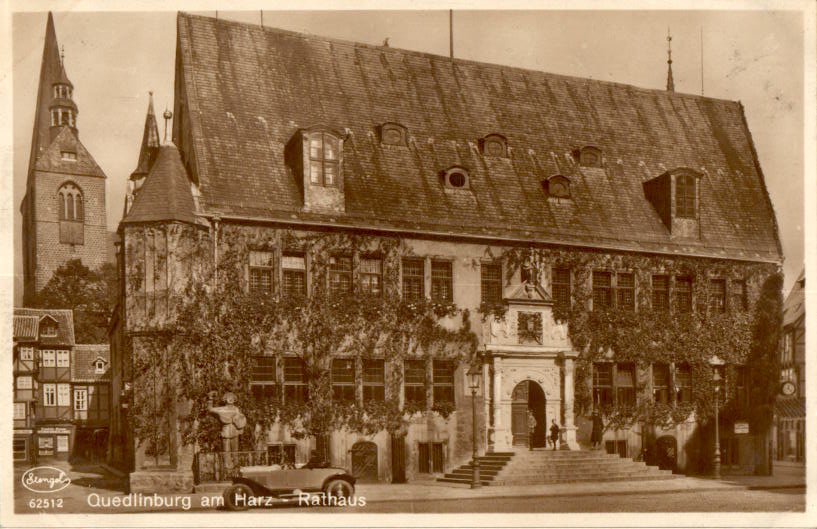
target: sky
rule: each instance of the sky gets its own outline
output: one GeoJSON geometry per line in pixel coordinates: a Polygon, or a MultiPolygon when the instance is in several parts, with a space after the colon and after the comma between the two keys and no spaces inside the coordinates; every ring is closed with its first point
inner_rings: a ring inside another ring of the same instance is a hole
{"type": "MultiPolygon", "coordinates": [[[[798,11],[519,11],[455,10],[453,17],[455,57],[622,83],[648,88],[665,88],[667,71],[667,29],[671,29],[673,69],[676,92],[701,94],[702,84],[705,96],[742,101],[777,218],[785,257],[785,291],[789,289],[804,263],[804,151],[803,20],[798,11]]],[[[166,107],[173,109],[176,12],[53,12],[58,40],[65,51],[65,65],[79,110],[77,121],[80,139],[106,174],[108,229],[114,231],[121,217],[127,179],[136,166],[150,90],[158,118],[166,107]]],[[[448,11],[351,11],[263,11],[264,25],[371,44],[381,44],[388,36],[389,46],[444,55],[449,53],[448,11]]],[[[13,203],[3,203],[13,214],[15,302],[20,302],[22,281],[20,202],[24,192],[47,13],[16,12],[11,16],[13,133],[13,203]]],[[[261,13],[257,11],[218,12],[219,17],[260,24],[261,13]]],[[[215,17],[216,11],[192,11],[215,17]]]]}

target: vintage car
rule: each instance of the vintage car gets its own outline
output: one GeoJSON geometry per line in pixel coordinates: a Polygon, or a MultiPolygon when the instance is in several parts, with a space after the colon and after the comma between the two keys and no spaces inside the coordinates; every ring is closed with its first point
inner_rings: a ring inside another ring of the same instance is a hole
{"type": "Polygon", "coordinates": [[[323,463],[310,462],[299,468],[283,468],[277,465],[269,466],[255,466],[241,467],[238,476],[232,479],[232,485],[223,492],[225,506],[230,510],[244,510],[250,507],[270,506],[280,502],[299,501],[306,496],[322,495],[323,497],[342,498],[348,499],[354,495],[355,478],[344,469],[331,467],[323,463]]]}

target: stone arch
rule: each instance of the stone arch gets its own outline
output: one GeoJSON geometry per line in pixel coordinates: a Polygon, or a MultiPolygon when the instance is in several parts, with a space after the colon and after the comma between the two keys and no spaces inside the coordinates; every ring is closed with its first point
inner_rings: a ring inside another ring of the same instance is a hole
{"type": "Polygon", "coordinates": [[[537,383],[542,389],[547,400],[559,401],[561,392],[560,387],[560,374],[557,366],[545,368],[529,367],[523,368],[513,368],[504,373],[505,381],[505,392],[504,399],[511,399],[512,391],[523,381],[528,380],[537,383]]]}
{"type": "Polygon", "coordinates": [[[84,222],[86,210],[83,192],[79,185],[72,181],[67,181],[62,183],[57,192],[57,205],[58,219],[61,221],[71,221],[84,222]]]}

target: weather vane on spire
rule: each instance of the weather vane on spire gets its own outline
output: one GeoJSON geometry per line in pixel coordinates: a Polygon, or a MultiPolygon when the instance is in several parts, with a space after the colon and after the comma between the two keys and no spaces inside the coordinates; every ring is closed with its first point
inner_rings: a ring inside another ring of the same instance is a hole
{"type": "Polygon", "coordinates": [[[64,49],[64,45],[65,44],[61,45],[60,59],[61,65],[64,63],[64,56],[65,54],[64,49]]]}
{"type": "Polygon", "coordinates": [[[170,119],[171,119],[173,115],[171,111],[168,110],[166,105],[166,108],[163,114],[163,117],[165,121],[164,134],[163,143],[167,143],[167,135],[168,123],[170,119]]]}
{"type": "Polygon", "coordinates": [[[674,81],[672,71],[671,43],[672,39],[670,32],[670,28],[668,27],[667,37],[666,39],[668,43],[668,48],[667,52],[668,56],[668,61],[667,59],[668,66],[667,83],[666,90],[670,92],[674,92],[674,81]]]}

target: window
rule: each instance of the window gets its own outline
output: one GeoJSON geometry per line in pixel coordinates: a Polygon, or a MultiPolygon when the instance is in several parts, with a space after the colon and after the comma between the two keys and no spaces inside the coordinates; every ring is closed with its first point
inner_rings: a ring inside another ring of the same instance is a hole
{"type": "Polygon", "coordinates": [[[66,435],[57,435],[57,452],[69,452],[69,437],[66,435]]]}
{"type": "Polygon", "coordinates": [[[74,387],[74,411],[87,411],[87,387],[74,387]]]}
{"type": "Polygon", "coordinates": [[[593,311],[600,311],[607,310],[613,307],[613,301],[611,283],[611,274],[607,272],[594,271],[592,277],[593,301],[593,311]]]}
{"type": "Polygon", "coordinates": [[[653,364],[652,369],[653,391],[653,397],[655,402],[658,403],[669,404],[669,366],[666,364],[653,364]]]}
{"type": "Polygon", "coordinates": [[[481,139],[482,153],[484,156],[497,157],[507,157],[507,142],[505,138],[498,134],[490,134],[481,139]]]}
{"type": "Polygon", "coordinates": [[[69,351],[65,350],[56,351],[56,367],[69,367],[69,351]]]}
{"type": "Polygon", "coordinates": [[[711,279],[709,285],[709,306],[710,312],[715,312],[722,313],[726,311],[726,282],[722,279],[711,279]]]}
{"type": "Polygon", "coordinates": [[[593,368],[593,402],[596,407],[608,407],[614,405],[613,386],[613,363],[594,363],[593,368]]]}
{"type": "Polygon", "coordinates": [[[686,363],[675,364],[675,379],[676,401],[679,403],[688,403],[692,402],[692,378],[690,365],[686,363]]]}
{"type": "Polygon", "coordinates": [[[696,218],[696,180],[694,176],[688,175],[679,175],[676,179],[676,216],[681,217],[696,218]]]}
{"type": "Polygon", "coordinates": [[[34,357],[34,347],[20,347],[19,350],[20,360],[25,361],[33,361],[34,357]]]}
{"type": "Polygon", "coordinates": [[[382,143],[388,145],[404,146],[406,143],[405,139],[406,135],[405,128],[398,124],[394,123],[385,123],[380,127],[381,141],[382,143]]]}
{"type": "Polygon", "coordinates": [[[557,174],[550,177],[542,182],[543,186],[549,197],[560,198],[570,198],[570,180],[565,176],[557,174]]]}
{"type": "Polygon", "coordinates": [[[98,374],[102,374],[105,372],[105,368],[106,362],[102,359],[98,359],[95,363],[95,373],[98,374]]]}
{"type": "Polygon", "coordinates": [[[597,147],[591,146],[584,146],[579,150],[578,157],[579,164],[584,167],[601,167],[602,163],[601,151],[597,147]]]}
{"type": "Polygon", "coordinates": [[[424,299],[424,261],[421,259],[403,259],[402,264],[402,283],[403,297],[404,301],[418,301],[424,299]]]}
{"type": "Polygon", "coordinates": [[[41,352],[41,362],[43,367],[55,367],[56,363],[55,362],[56,355],[54,350],[46,350],[41,352]]]}
{"type": "Polygon", "coordinates": [[[24,421],[27,417],[27,402],[15,402],[13,405],[13,420],[22,420],[24,421]]]}
{"type": "Polygon", "coordinates": [[[384,382],[385,378],[384,373],[384,359],[363,359],[363,403],[373,401],[382,401],[385,399],[384,388],[384,382]]]}
{"type": "Polygon", "coordinates": [[[499,304],[502,300],[502,288],[501,265],[497,263],[481,263],[481,299],[483,303],[490,304],[499,304]]]}
{"type": "Polygon", "coordinates": [[[44,436],[40,435],[38,438],[39,455],[53,455],[54,451],[54,436],[44,436]]]}
{"type": "Polygon", "coordinates": [[[66,183],[59,190],[57,195],[58,203],[58,210],[60,243],[69,244],[84,244],[84,231],[83,227],[84,215],[83,195],[78,187],[71,183],[66,183]]]}
{"type": "Polygon", "coordinates": [[[360,258],[360,264],[359,271],[361,287],[361,292],[374,296],[380,296],[382,292],[382,260],[379,258],[360,258]]]}
{"type": "Polygon", "coordinates": [[[619,406],[631,407],[636,405],[635,382],[635,367],[633,363],[620,363],[615,365],[616,373],[615,379],[617,404],[619,406]]]}
{"type": "Polygon", "coordinates": [[[355,363],[354,359],[344,359],[338,358],[332,360],[331,375],[332,396],[333,402],[355,403],[355,363]]]}
{"type": "Polygon", "coordinates": [[[61,151],[61,158],[62,160],[71,161],[76,161],[77,157],[76,152],[66,151],[61,151]]]}
{"type": "Polygon", "coordinates": [[[616,276],[616,301],[618,310],[633,311],[635,308],[635,290],[634,273],[618,273],[616,276]]]}
{"type": "Polygon", "coordinates": [[[282,258],[283,279],[282,290],[282,294],[285,299],[300,299],[306,297],[306,272],[305,257],[301,255],[284,254],[282,258]]]}
{"type": "Polygon", "coordinates": [[[665,312],[669,310],[669,279],[667,275],[652,275],[652,304],[653,310],[665,312]]]}
{"type": "Polygon", "coordinates": [[[351,257],[345,256],[331,256],[329,260],[329,276],[330,290],[331,294],[336,295],[348,293],[352,291],[352,261],[351,257]]]}
{"type": "Polygon", "coordinates": [[[268,294],[272,293],[274,253],[270,251],[250,251],[249,256],[249,282],[250,292],[254,292],[268,294]]]}
{"type": "Polygon", "coordinates": [[[434,405],[445,403],[454,404],[454,376],[455,366],[453,361],[441,360],[433,360],[433,401],[434,405]]]}
{"type": "Polygon", "coordinates": [[[452,265],[451,261],[431,261],[431,296],[433,301],[441,303],[451,303],[453,300],[453,288],[452,265]]]}
{"type": "Polygon", "coordinates": [[[75,127],[75,117],[72,110],[68,109],[61,108],[51,109],[51,126],[66,126],[75,127]]]}
{"type": "Polygon", "coordinates": [[[296,460],[296,444],[271,444],[267,446],[267,451],[270,465],[274,464],[281,465],[294,465],[296,460]]]}
{"type": "Polygon", "coordinates": [[[748,302],[746,288],[746,280],[738,280],[732,282],[732,286],[730,290],[731,298],[731,304],[732,310],[739,311],[746,311],[748,307],[748,302]]]}
{"type": "Polygon", "coordinates": [[[675,284],[675,307],[678,312],[683,313],[687,313],[692,311],[692,281],[691,277],[685,276],[676,277],[675,284]]]}
{"type": "Polygon", "coordinates": [[[16,388],[19,390],[28,390],[32,389],[32,376],[18,376],[16,379],[16,388]]]}
{"type": "Polygon", "coordinates": [[[446,170],[443,174],[443,181],[446,188],[455,189],[469,189],[469,177],[468,172],[464,167],[455,166],[446,170]]]}
{"type": "Polygon", "coordinates": [[[44,398],[43,405],[47,407],[53,407],[57,405],[57,392],[55,384],[43,384],[43,392],[44,398]]]}
{"type": "Polygon", "coordinates": [[[310,183],[314,185],[331,186],[335,185],[338,172],[339,146],[339,140],[331,134],[319,132],[309,135],[309,173],[310,183]]]}
{"type": "Polygon", "coordinates": [[[570,270],[567,268],[552,268],[552,298],[555,305],[563,307],[569,308],[571,303],[571,281],[570,270]]]}
{"type": "Polygon", "coordinates": [[[54,84],[54,97],[64,99],[70,99],[72,91],[70,86],[62,84],[54,84]]]}
{"type": "Polygon", "coordinates": [[[57,324],[54,320],[49,317],[45,317],[40,323],[40,335],[44,337],[57,337],[58,328],[57,324]]]}
{"type": "Polygon", "coordinates": [[[444,463],[443,458],[444,452],[443,447],[443,443],[421,443],[418,443],[418,473],[440,473],[444,472],[444,463]]]}
{"type": "Polygon", "coordinates": [[[405,403],[415,405],[425,409],[426,401],[426,396],[425,383],[426,379],[425,360],[406,360],[404,364],[404,389],[405,403]]]}
{"type": "Polygon", "coordinates": [[[308,391],[306,367],[302,359],[295,357],[284,357],[284,398],[289,402],[306,402],[308,399],[308,391]]]}
{"type": "Polygon", "coordinates": [[[783,340],[783,351],[781,357],[781,364],[785,365],[793,362],[794,354],[793,346],[794,342],[794,331],[788,331],[784,333],[783,340]]]}
{"type": "Polygon", "coordinates": [[[274,356],[260,355],[254,355],[253,360],[250,388],[255,399],[261,401],[272,400],[276,400],[278,395],[277,386],[276,358],[274,356]]]}
{"type": "Polygon", "coordinates": [[[57,385],[57,406],[70,406],[70,384],[61,383],[57,385]]]}

